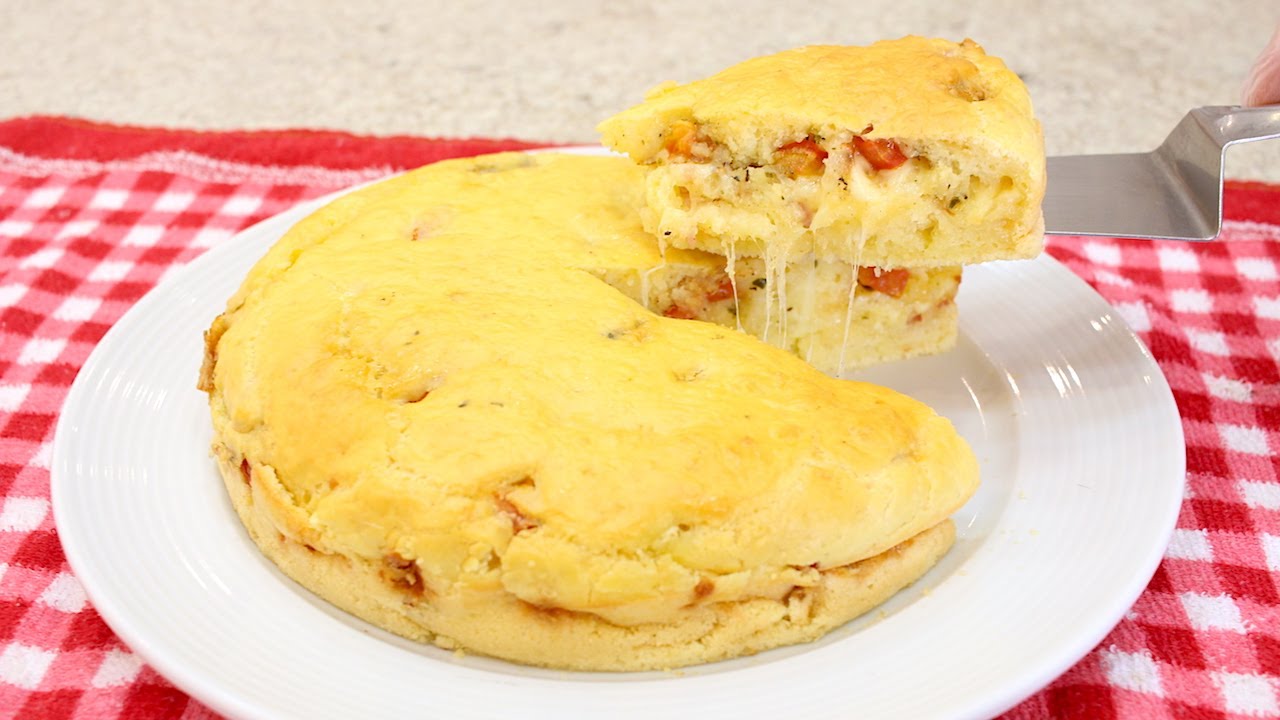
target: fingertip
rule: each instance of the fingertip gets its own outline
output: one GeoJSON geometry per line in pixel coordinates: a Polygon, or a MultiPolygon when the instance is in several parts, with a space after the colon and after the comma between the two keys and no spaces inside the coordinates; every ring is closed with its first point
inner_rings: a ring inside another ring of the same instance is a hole
{"type": "Polygon", "coordinates": [[[1280,103],[1280,25],[1278,25],[1269,42],[1259,54],[1249,72],[1242,88],[1242,103],[1247,106],[1256,106],[1280,103]]]}

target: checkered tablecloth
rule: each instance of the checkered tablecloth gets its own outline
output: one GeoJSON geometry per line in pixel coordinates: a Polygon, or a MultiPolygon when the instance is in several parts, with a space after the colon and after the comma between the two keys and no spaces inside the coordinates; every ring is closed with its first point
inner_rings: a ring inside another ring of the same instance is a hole
{"type": "MultiPolygon", "coordinates": [[[[166,274],[247,226],[313,196],[434,160],[528,145],[514,141],[371,138],[320,132],[202,133],[102,126],[59,118],[30,118],[0,122],[0,718],[206,718],[214,714],[158,676],[104,625],[66,564],[50,510],[49,461],[56,415],[76,373],[107,329],[166,274]]],[[[1280,312],[1280,187],[1235,183],[1226,190],[1228,222],[1223,238],[1203,245],[1055,237],[1049,251],[1106,296],[1149,346],[1173,386],[1187,438],[1188,488],[1173,542],[1148,588],[1122,622],[1074,668],[1009,713],[1009,718],[1280,718],[1280,312]]]]}

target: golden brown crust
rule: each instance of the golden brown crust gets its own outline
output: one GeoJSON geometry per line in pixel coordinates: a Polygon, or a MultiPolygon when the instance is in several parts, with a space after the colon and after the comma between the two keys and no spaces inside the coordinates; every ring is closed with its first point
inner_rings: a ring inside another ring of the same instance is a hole
{"type": "Polygon", "coordinates": [[[761,165],[786,143],[804,140],[813,131],[835,127],[869,138],[892,138],[912,145],[946,141],[958,145],[978,144],[996,154],[1033,160],[1043,143],[1026,86],[1001,60],[988,54],[976,43],[910,36],[861,46],[815,45],[752,58],[709,77],[682,85],[669,82],[652,90],[642,103],[599,124],[606,144],[644,163],[655,161],[664,148],[668,127],[691,126],[710,142],[726,146],[730,154],[761,165]]]}
{"type": "Polygon", "coordinates": [[[199,390],[208,393],[213,391],[213,377],[217,359],[217,346],[227,328],[226,314],[224,313],[215,318],[209,329],[203,333],[204,345],[204,353],[197,386],[199,390]]]}

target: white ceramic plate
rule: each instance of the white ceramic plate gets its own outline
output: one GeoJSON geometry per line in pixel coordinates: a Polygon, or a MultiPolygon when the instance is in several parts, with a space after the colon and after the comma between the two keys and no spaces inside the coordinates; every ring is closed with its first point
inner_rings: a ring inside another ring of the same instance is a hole
{"type": "Polygon", "coordinates": [[[137,652],[174,683],[219,712],[242,718],[470,717],[806,717],[981,717],[998,713],[1045,685],[1090,650],[1129,608],[1154,571],[1173,528],[1182,493],[1185,451],[1179,419],[1167,382],[1148,353],[1107,303],[1051,257],[967,269],[960,296],[962,341],[945,356],[896,363],[861,374],[925,400],[954,421],[982,462],[983,486],[958,515],[959,543],[925,578],[874,612],[815,643],[673,673],[595,674],[546,671],[414,645],[346,616],[288,580],[260,555],[238,523],[207,450],[212,434],[204,396],[195,389],[204,331],[256,259],[293,223],[318,206],[317,200],[258,225],[203,256],[146,296],[102,340],[75,381],[60,417],[53,454],[52,489],[56,523],[68,559],[104,620],[137,652]]]}

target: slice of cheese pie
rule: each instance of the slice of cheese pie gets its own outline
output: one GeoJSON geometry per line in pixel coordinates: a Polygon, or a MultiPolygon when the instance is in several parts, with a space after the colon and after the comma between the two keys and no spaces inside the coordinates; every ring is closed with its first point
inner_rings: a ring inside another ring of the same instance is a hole
{"type": "Polygon", "coordinates": [[[1037,255],[1042,246],[1043,224],[1040,206],[1045,186],[1043,141],[1025,86],[1000,60],[987,55],[976,43],[909,37],[863,47],[813,46],[749,60],[706,79],[687,84],[659,86],[643,103],[606,120],[600,127],[606,145],[649,167],[644,227],[671,246],[706,250],[726,255],[795,260],[806,254],[887,269],[948,266],[1037,255]]]}

